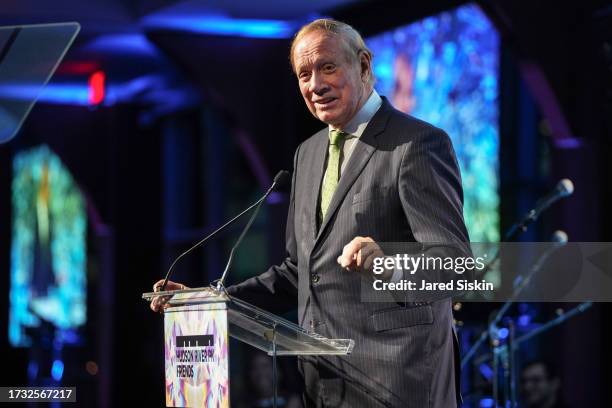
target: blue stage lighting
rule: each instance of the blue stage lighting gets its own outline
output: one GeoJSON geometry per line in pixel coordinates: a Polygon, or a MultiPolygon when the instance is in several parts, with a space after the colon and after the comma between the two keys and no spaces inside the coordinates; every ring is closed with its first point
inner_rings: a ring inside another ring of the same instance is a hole
{"type": "Polygon", "coordinates": [[[145,35],[140,33],[136,33],[132,34],[119,34],[103,35],[98,37],[87,44],[84,48],[85,50],[90,51],[120,53],[128,53],[132,55],[149,55],[153,56],[159,54],[157,47],[149,41],[145,35]]]}
{"type": "Polygon", "coordinates": [[[494,400],[491,398],[484,398],[480,400],[479,404],[479,408],[493,408],[495,405],[494,400]]]}
{"type": "Polygon", "coordinates": [[[27,370],[28,374],[28,378],[31,380],[35,379],[38,375],[39,366],[37,361],[30,361],[28,365],[28,369],[27,370]]]}
{"type": "Polygon", "coordinates": [[[144,18],[145,25],[149,26],[182,30],[214,35],[259,38],[290,38],[294,33],[296,26],[290,22],[281,20],[237,19],[219,15],[199,16],[174,16],[155,15],[144,18]]]}
{"type": "Polygon", "coordinates": [[[42,89],[39,85],[19,84],[6,84],[0,86],[0,96],[8,99],[29,100],[36,98],[40,102],[46,102],[73,105],[89,105],[89,89],[86,83],[81,84],[49,84],[42,89]]]}
{"type": "Polygon", "coordinates": [[[64,363],[60,360],[54,360],[51,370],[51,374],[54,380],[59,382],[62,379],[64,370],[64,363]]]}
{"type": "Polygon", "coordinates": [[[522,327],[524,327],[528,326],[531,322],[531,316],[527,314],[522,314],[524,315],[519,316],[518,321],[518,325],[522,327]]]}
{"type": "Polygon", "coordinates": [[[490,380],[493,376],[493,371],[486,363],[482,363],[479,367],[479,371],[483,376],[485,378],[488,380],[490,380]]]}

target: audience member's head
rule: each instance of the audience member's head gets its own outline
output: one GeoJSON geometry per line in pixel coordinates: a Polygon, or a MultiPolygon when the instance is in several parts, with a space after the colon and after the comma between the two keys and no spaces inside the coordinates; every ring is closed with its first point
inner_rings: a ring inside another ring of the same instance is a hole
{"type": "Polygon", "coordinates": [[[521,372],[521,392],[523,401],[526,407],[533,408],[551,408],[557,406],[558,402],[558,396],[560,385],[560,379],[557,371],[553,364],[540,360],[533,360],[524,365],[521,372]]]}

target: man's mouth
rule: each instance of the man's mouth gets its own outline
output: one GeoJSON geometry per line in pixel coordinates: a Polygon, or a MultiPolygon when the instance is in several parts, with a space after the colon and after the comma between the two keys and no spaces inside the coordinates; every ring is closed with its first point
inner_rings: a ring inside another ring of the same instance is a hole
{"type": "Polygon", "coordinates": [[[319,107],[324,108],[330,106],[333,102],[337,100],[337,98],[331,97],[326,97],[328,98],[323,98],[313,101],[316,106],[319,107]]]}

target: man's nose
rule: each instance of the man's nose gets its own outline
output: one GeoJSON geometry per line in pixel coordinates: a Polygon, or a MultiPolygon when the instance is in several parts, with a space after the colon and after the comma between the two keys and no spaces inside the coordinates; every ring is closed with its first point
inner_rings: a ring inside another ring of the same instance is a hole
{"type": "Polygon", "coordinates": [[[329,90],[329,87],[324,80],[323,76],[317,72],[313,72],[311,76],[310,81],[309,87],[310,92],[314,93],[318,95],[322,95],[329,90]]]}

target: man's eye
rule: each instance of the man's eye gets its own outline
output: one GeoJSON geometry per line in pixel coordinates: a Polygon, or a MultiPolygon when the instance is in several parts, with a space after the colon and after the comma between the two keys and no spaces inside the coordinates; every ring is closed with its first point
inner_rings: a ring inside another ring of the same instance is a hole
{"type": "Polygon", "coordinates": [[[298,76],[300,80],[307,80],[309,78],[310,74],[307,72],[300,72],[298,76]]]}
{"type": "Polygon", "coordinates": [[[327,73],[330,73],[334,71],[335,69],[335,65],[331,64],[325,64],[323,67],[323,71],[327,73]]]}

